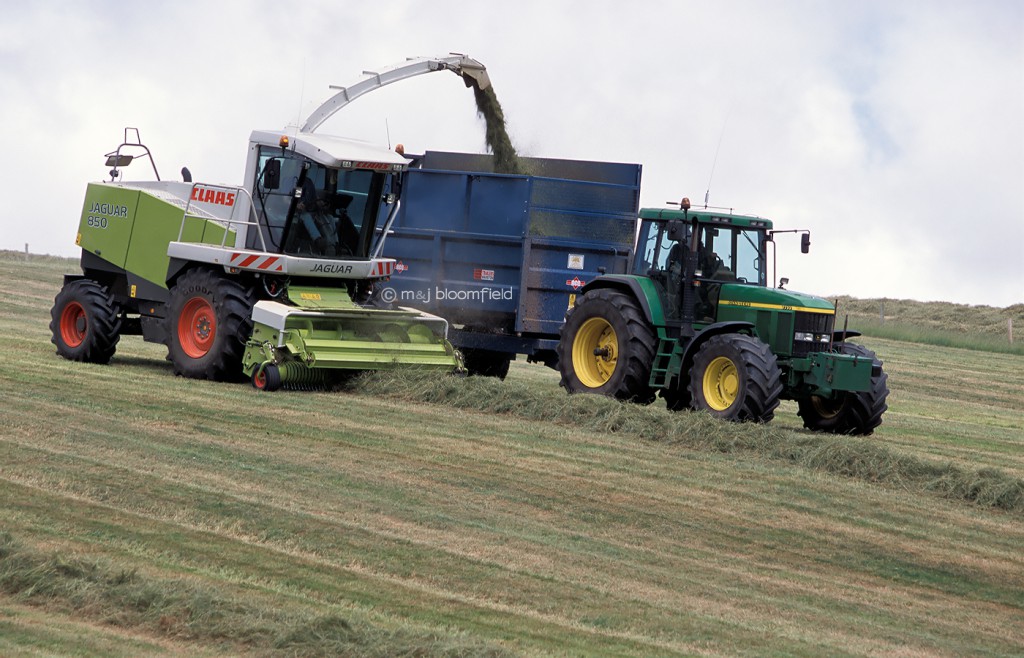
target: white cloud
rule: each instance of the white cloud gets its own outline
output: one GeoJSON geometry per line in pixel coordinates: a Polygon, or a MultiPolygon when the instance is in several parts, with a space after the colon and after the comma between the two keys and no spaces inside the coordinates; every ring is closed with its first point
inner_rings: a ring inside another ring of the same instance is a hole
{"type": "MultiPolygon", "coordinates": [[[[935,299],[1003,305],[1024,301],[1024,11],[1018,3],[869,2],[852,4],[789,2],[518,2],[513,11],[497,3],[416,2],[364,3],[182,2],[171,4],[27,3],[8,9],[0,29],[0,116],[13,141],[0,171],[5,200],[0,247],[74,255],[73,236],[86,181],[103,177],[102,154],[115,147],[125,125],[139,126],[166,179],[186,164],[199,179],[240,183],[249,130],[278,128],[306,114],[328,95],[327,85],[352,83],[363,69],[385,66],[409,56],[464,52],[486,63],[520,151],[538,156],[641,162],[644,166],[643,205],[658,205],[685,195],[700,201],[711,177],[711,202],[774,218],[776,225],[813,230],[812,254],[802,258],[794,244],[779,250],[780,271],[809,292],[935,299]]],[[[483,150],[483,132],[469,93],[455,76],[443,72],[390,86],[353,103],[323,126],[327,131],[404,144],[411,150],[483,150]]]]}

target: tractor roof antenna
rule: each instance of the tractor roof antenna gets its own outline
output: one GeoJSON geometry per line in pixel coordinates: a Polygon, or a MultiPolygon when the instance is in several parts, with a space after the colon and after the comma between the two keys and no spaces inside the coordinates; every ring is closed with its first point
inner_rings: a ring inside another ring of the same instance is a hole
{"type": "Polygon", "coordinates": [[[720,149],[724,136],[725,128],[731,111],[727,114],[723,124],[713,161],[712,169],[710,174],[704,202],[704,208],[707,209],[709,204],[710,187],[716,166],[720,149]]]}

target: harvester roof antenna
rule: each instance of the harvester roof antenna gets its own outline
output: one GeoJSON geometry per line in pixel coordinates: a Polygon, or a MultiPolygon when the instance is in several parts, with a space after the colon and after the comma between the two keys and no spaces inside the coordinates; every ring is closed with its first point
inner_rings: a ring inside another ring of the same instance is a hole
{"type": "Polygon", "coordinates": [[[349,87],[331,86],[337,92],[315,110],[301,127],[301,132],[313,133],[326,120],[349,103],[364,94],[394,82],[419,75],[442,70],[450,70],[463,78],[467,86],[477,85],[482,90],[490,86],[489,77],[483,64],[462,54],[454,53],[447,57],[429,57],[411,58],[403,63],[386,68],[380,71],[363,71],[369,77],[349,87]]]}

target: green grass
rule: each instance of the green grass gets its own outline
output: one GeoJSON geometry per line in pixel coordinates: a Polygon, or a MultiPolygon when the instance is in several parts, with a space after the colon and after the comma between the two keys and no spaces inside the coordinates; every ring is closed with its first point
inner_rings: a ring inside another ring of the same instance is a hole
{"type": "Polygon", "coordinates": [[[248,387],[174,378],[162,348],[126,336],[109,367],[69,363],[56,357],[49,339],[47,312],[70,261],[0,254],[0,275],[7,284],[0,310],[6,368],[0,371],[0,653],[4,655],[776,655],[1021,655],[1024,649],[1024,520],[1012,492],[1024,476],[1024,357],[866,337],[890,374],[890,409],[881,428],[869,439],[845,439],[804,433],[791,403],[784,403],[769,426],[724,425],[699,414],[671,414],[659,405],[643,408],[562,393],[551,370],[516,362],[507,381],[368,377],[342,392],[258,394],[248,387]]]}
{"type": "Polygon", "coordinates": [[[910,300],[876,299],[856,299],[848,297],[833,298],[837,305],[840,325],[848,319],[850,328],[861,331],[865,336],[948,347],[1015,354],[1024,354],[1024,303],[1004,308],[977,305],[972,306],[942,302],[921,302],[910,300]],[[1014,342],[1010,342],[1009,322],[1015,329],[1014,342]]]}

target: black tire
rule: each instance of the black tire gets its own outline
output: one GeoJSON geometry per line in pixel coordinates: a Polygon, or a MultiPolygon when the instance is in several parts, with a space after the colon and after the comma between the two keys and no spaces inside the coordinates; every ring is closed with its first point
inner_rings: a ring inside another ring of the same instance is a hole
{"type": "Polygon", "coordinates": [[[466,348],[462,350],[465,366],[470,376],[482,376],[495,377],[503,381],[508,374],[511,360],[511,355],[507,353],[481,349],[466,348]]]}
{"type": "Polygon", "coordinates": [[[589,292],[577,301],[567,315],[557,350],[561,385],[571,393],[581,392],[594,393],[645,404],[652,402],[656,395],[648,385],[655,353],[656,339],[653,328],[648,324],[637,302],[627,295],[608,289],[598,289],[589,292]],[[603,354],[595,354],[595,350],[602,350],[603,354]]]}
{"type": "Polygon", "coordinates": [[[52,335],[51,341],[56,345],[58,356],[74,361],[103,364],[108,363],[114,354],[120,338],[121,324],[121,309],[106,287],[91,279],[79,279],[67,283],[56,296],[52,307],[50,328],[52,335]]]}
{"type": "Polygon", "coordinates": [[[254,371],[251,380],[252,386],[258,390],[269,392],[273,392],[279,390],[282,385],[282,379],[279,367],[276,364],[270,363],[265,365],[262,369],[258,368],[254,371]]]}
{"type": "Polygon", "coordinates": [[[696,352],[690,374],[689,390],[692,408],[706,410],[718,418],[733,421],[769,422],[774,416],[774,411],[778,407],[783,387],[777,360],[768,345],[753,337],[741,334],[723,334],[709,338],[696,352]]]}
{"type": "Polygon", "coordinates": [[[665,399],[668,410],[673,411],[679,411],[691,408],[692,400],[688,386],[684,385],[682,387],[676,388],[665,388],[660,391],[661,398],[665,399]]]}
{"type": "Polygon", "coordinates": [[[243,381],[242,360],[246,344],[252,332],[251,312],[255,302],[253,291],[237,281],[208,270],[190,270],[180,277],[171,289],[166,322],[169,358],[176,374],[190,378],[220,381],[243,381]]]}
{"type": "Polygon", "coordinates": [[[873,352],[859,345],[846,343],[838,344],[838,353],[858,356],[871,361],[873,367],[877,366],[880,374],[871,378],[871,389],[865,392],[843,392],[834,400],[813,396],[798,400],[799,415],[803,420],[804,427],[811,430],[838,434],[861,435],[869,435],[881,424],[883,415],[887,409],[887,374],[881,370],[882,363],[873,352]]]}

